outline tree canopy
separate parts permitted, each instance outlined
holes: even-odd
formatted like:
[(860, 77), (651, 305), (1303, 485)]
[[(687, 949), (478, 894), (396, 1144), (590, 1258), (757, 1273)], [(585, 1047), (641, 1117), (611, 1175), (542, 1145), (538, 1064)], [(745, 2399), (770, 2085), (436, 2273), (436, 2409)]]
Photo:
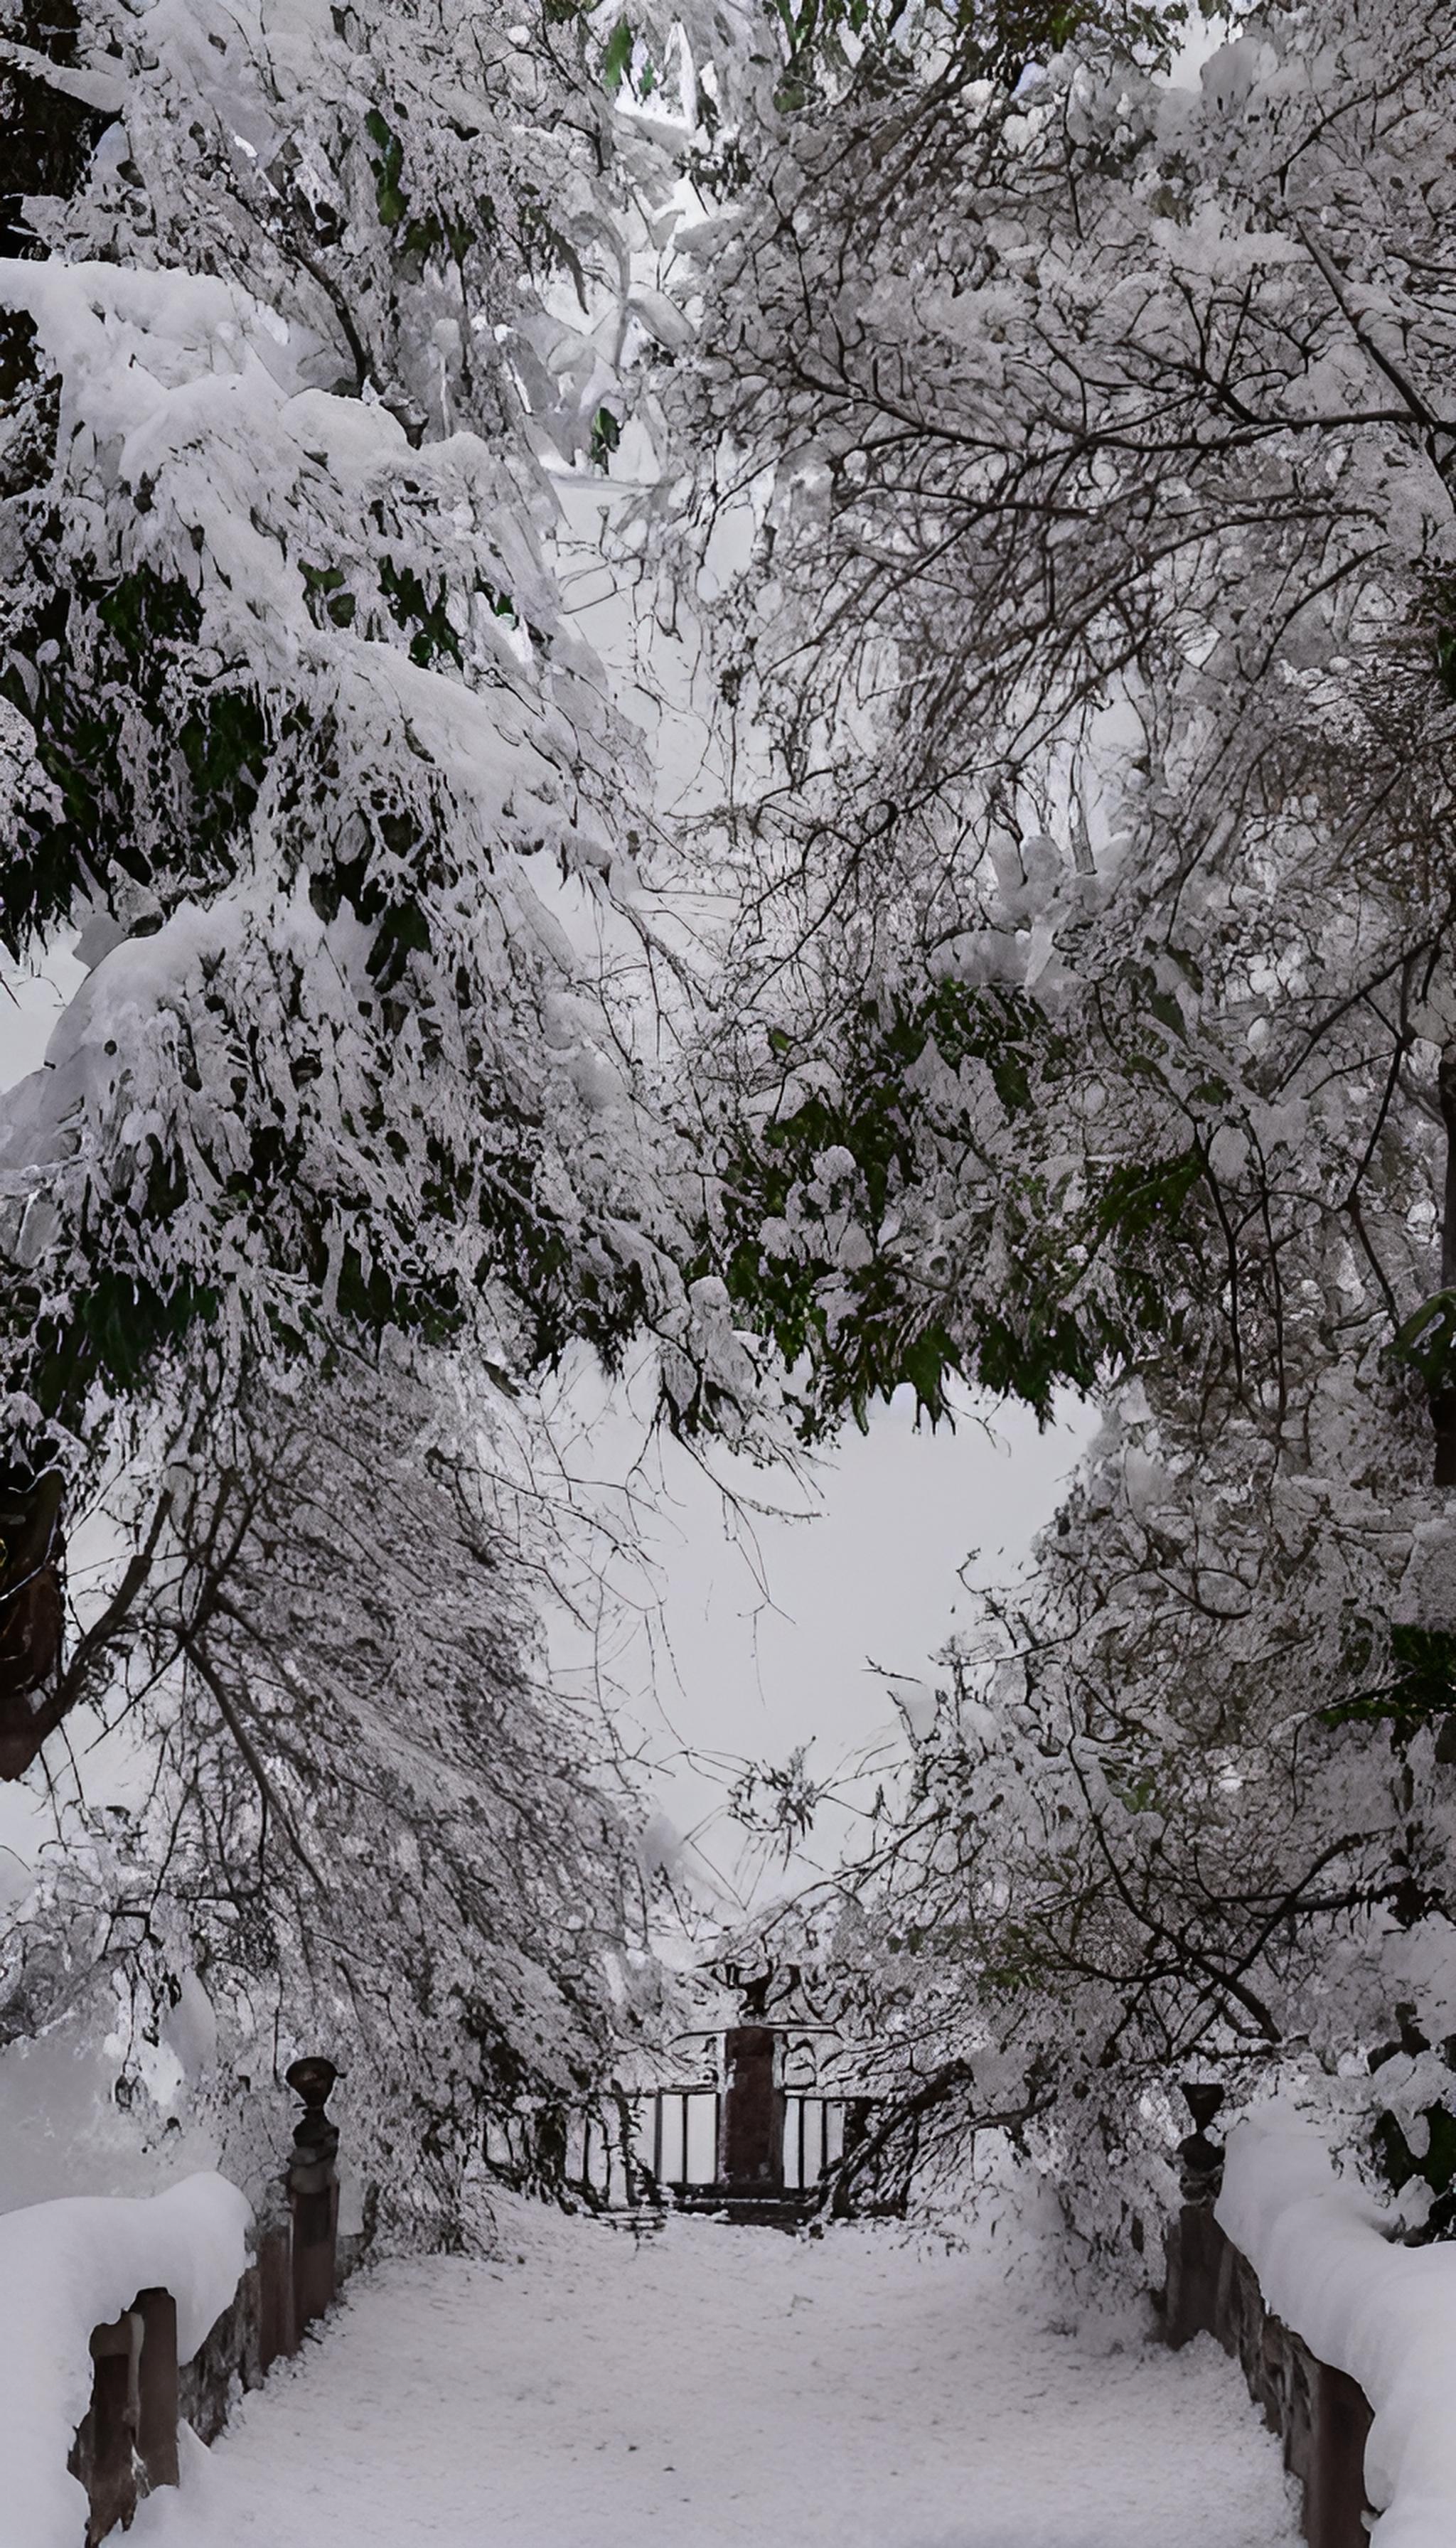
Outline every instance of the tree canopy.
[(714, 610), (723, 712), (766, 739), (725, 813), (746, 891), (717, 1045), (732, 1297), (796, 1361), (801, 1419), (811, 1431), (906, 1380), (934, 1415), (955, 1370), (1047, 1409), (1058, 1382), (1099, 1391), (1109, 1419), (1029, 1584), (958, 1644), (905, 1816), (890, 1817), (847, 1893), (845, 1974), (869, 1972), (894, 2091), (884, 2163), (991, 2115), (1043, 2133), (1064, 2170), (1166, 2135), (1161, 2090), (1196, 2063), (1339, 2073), (1420, 1976), (1427, 2033), (1448, 2034), (1453, 1591), (1450, 1571), (1453, 1024), (1450, 318), (1452, 36), (1424, 12), (1341, 4), (1243, 12), (1194, 82), (1138, 29), (1096, 12), (1000, 54), (921, 21), (802, 88), (760, 152), (679, 402), (704, 466), (672, 538), (736, 510), (747, 564)]
[[(0, 759), (11, 830), (0, 922), (15, 956), (72, 929), (89, 974), (38, 1071), (0, 1107), (8, 1494), (62, 1475), (73, 1510), (105, 1482), (127, 1541), (64, 1694), (135, 1693), (163, 1766), (134, 1839), (220, 1966), (246, 1926), (244, 1862), (268, 1866), (280, 1994), (402, 2006), (420, 2045), (447, 1997), (463, 2114), (500, 2073), (580, 2086), (617, 2020), (593, 1917), (625, 1934), (633, 1844), (599, 1728), (568, 1730), (536, 1674), (523, 1581), (492, 1559), (513, 1526), (457, 1415), (482, 1383), (518, 1404), (569, 1350), (652, 1342), (668, 1420), (772, 1447), (775, 1421), (821, 1435), (906, 1382), (935, 1418), (956, 1372), (1048, 1413), (1063, 1385), (1101, 1396), (1108, 1423), (1027, 1588), (991, 1603), (918, 1751), (910, 1803), (846, 1879), (840, 1945), (900, 2048), (881, 2157), (994, 2114), (1068, 2149), (1137, 2138), (1182, 2064), (1351, 2063), (1402, 1987), (1441, 2032), (1456, 1624), (1445, 1490), (1456, 1485), (1456, 992), (1450, 961), (1456, 681), (1450, 117), (1456, 39), (1408, 0), (1237, 9), (1195, 78), (1178, 7), (786, 6), (628, 17), (557, 4), (530, 27), (447, 0), (259, 0), (243, 11), (94, 0), (12, 16), (2, 78), (32, 109), (0, 268)], [(676, 818), (646, 738), (575, 623), (556, 513), (565, 480), (614, 489), (601, 550), (711, 707), (720, 795)], [(315, 1815), (362, 1901), (362, 1833), (388, 1821), (389, 1953), (329, 1959)]]
[(1195, 94), (1092, 22), (1012, 90), (969, 61), (890, 60), (783, 124), (720, 273), (683, 404), (718, 465), (703, 505), (753, 489), (754, 563), (717, 613), (725, 688), (774, 740), (774, 766), (734, 810), (757, 891), (748, 903), (727, 1027), (732, 1076), (757, 1088), (764, 1138), (732, 1162), (744, 1225), (767, 1202), (769, 1241), (738, 1275), (744, 1302), (791, 1343), (821, 1335), (830, 1404), (843, 1385), (833, 1337), (886, 1334), (885, 1371), (935, 1395), (935, 1372), (956, 1361), (1044, 1405), (1050, 1381), (1173, 1351), (1277, 1422), (1288, 1404), (1306, 1259), (1321, 1292), (1351, 1258), (1349, 1302), (1329, 1301), (1345, 1354), (1403, 1327), (1430, 1295), (1430, 1155), (1440, 1147), (1451, 702), (1443, 671), (1449, 441), (1440, 428), (1446, 39), (1353, 9), (1320, 20), (1274, 10), (1213, 58)]
[[(531, 1489), (532, 1377), (584, 1344), (610, 1364), (638, 1333), (657, 1340), (672, 1413), (752, 1383), (752, 1365), (690, 1262), (699, 1182), (663, 1093), (666, 1060), (633, 1006), (657, 928), (645, 757), (557, 588), (553, 473), (603, 468), (620, 434), (613, 366), (631, 326), (605, 41), (571, 10), (538, 22), (440, 5), (48, 5), (6, 10), (0, 81), (19, 136), (0, 254), (0, 937), (15, 960), (72, 937), (86, 972), (38, 1069), (0, 1099), (5, 1544), (6, 1775), (46, 1736), (66, 1854), (6, 1941), (6, 2031), (49, 2025), (88, 1988), (123, 1989), (140, 2046), (190, 1971), (214, 1994), (224, 2088), (281, 2035), (351, 2047), (378, 2149), (408, 2132), (422, 2150), (418, 2213), (448, 2230), (483, 2112), (592, 2094), (632, 2010), (645, 1919), (634, 1807), (599, 1709), (567, 1707), (550, 1689), (530, 1587), (543, 1562)], [(81, 1705), (87, 1746), (114, 1739), (99, 1798), (64, 1764), (65, 1718)], [(94, 1548), (62, 1645), (45, 1608), (86, 1531)], [(64, 1532), (41, 1544), (60, 1481)]]

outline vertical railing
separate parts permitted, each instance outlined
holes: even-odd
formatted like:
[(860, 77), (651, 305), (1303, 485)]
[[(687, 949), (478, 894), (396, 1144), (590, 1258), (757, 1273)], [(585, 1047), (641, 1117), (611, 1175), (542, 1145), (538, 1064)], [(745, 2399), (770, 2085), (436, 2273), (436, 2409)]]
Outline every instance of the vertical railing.
[[(715, 2081), (694, 2081), (627, 2093), (627, 2132), (612, 2120), (592, 2112), (579, 2119), (569, 2145), (569, 2182), (607, 2208), (637, 2201), (639, 2191), (675, 2195), (719, 2183), (718, 2162), (723, 2127), (723, 2093)], [(858, 2101), (851, 2096), (792, 2089), (784, 2091), (781, 2133), (781, 2182), (786, 2191), (811, 2191), (845, 2154), (848, 2114)], [(498, 2136), (498, 2165), (509, 2164), (505, 2141)]]
[(722, 2095), (712, 2081), (670, 2086), (650, 2092), (644, 2102), (648, 2112), (639, 2125), (635, 2148), (659, 2187), (680, 2193), (692, 2185), (709, 2185), (715, 2180), (722, 2114)]
[[(624, 2091), (605, 2106), (578, 2115), (568, 2138), (567, 2182), (602, 2209), (635, 2209), (640, 2203), (711, 2186), (716, 2182), (724, 2097), (716, 2080), (674, 2082), (658, 2088)], [(513, 2156), (507, 2127), (497, 2122), (488, 2136), (487, 2156), (504, 2173), (511, 2172)]]
[(819, 2092), (788, 2090), (785, 2102), (783, 2179), (786, 2190), (811, 2191), (844, 2155), (848, 2099)]
[[(566, 2182), (597, 2210), (632, 2211), (647, 2203), (674, 2202), (718, 2193), (727, 2201), (740, 2189), (725, 2173), (725, 2093), (717, 2080), (707, 2078), (627, 2091), (574, 2117), (566, 2142)], [(778, 2115), (769, 2117), (768, 2171), (754, 2189), (770, 2199), (808, 2197), (838, 2168), (863, 2131), (873, 2100), (857, 2090), (775, 2089)], [(520, 2163), (507, 2121), (497, 2120), (487, 2129), (486, 2153), (492, 2165), (508, 2177), (518, 2176)]]

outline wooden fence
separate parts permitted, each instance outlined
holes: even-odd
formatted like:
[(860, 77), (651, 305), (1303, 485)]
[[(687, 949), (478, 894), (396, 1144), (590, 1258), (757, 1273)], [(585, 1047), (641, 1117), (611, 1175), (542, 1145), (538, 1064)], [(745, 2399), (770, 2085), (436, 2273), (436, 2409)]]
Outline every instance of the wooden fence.
[(179, 2480), (178, 2425), (183, 2417), (208, 2444), (222, 2431), (237, 2391), (258, 2387), (274, 2361), (298, 2350), (308, 2325), (323, 2314), (370, 2244), (373, 2203), (368, 2203), (362, 2233), (340, 2239), (338, 2231), (337, 2129), (324, 2110), (336, 2073), (324, 2059), (295, 2062), (286, 2077), (305, 2105), (283, 2182), (285, 2217), (258, 2236), (256, 2261), (244, 2271), (233, 2297), (190, 2362), (178, 2367), (176, 2303), (169, 2291), (143, 2290), (116, 2321), (96, 2328), (89, 2339), (93, 2368), (90, 2407), (77, 2431), (68, 2466), (88, 2492), (87, 2548), (131, 2524), (139, 2498)]
[(1303, 2486), (1303, 2533), (1311, 2548), (1367, 2548), (1369, 2506), (1364, 2485), (1364, 2448), (1374, 2415), (1364, 2393), (1348, 2375), (1317, 2358), (1297, 2334), (1267, 2310), (1254, 2268), (1224, 2232), (1213, 2213), (1222, 2175), (1223, 2151), (1207, 2135), (1223, 2096), (1218, 2088), (1194, 2086), (1185, 2090), (1197, 2129), (1179, 2147), (1183, 2205), (1167, 2230), (1163, 2333), (1175, 2348), (1206, 2330), (1240, 2362), (1249, 2391), (1270, 2429), (1282, 2435), (1285, 2464)]

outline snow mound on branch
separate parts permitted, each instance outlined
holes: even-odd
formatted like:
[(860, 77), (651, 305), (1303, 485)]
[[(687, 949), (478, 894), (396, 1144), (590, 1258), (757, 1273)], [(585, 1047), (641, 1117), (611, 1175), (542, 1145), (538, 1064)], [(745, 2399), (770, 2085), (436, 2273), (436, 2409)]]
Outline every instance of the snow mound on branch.
[(1390, 2244), (1391, 2216), (1367, 2194), (1336, 2176), (1316, 2132), (1276, 2103), (1232, 2132), (1216, 2218), (1255, 2268), (1267, 2306), (1301, 2335), (1318, 2357), (1350, 2375), (1363, 2389), (1376, 2414), (1366, 2451), (1366, 2491), (1381, 2512), (1373, 2536), (1378, 2548), (1449, 2548), (1456, 2531), (1456, 2428), (1449, 2407), (1456, 2390), (1456, 2248), (1442, 2244), (1415, 2249)]
[(241, 2191), (218, 2174), (200, 2172), (151, 2197), (73, 2197), (24, 2208), (0, 2218), (0, 2285), (6, 2304), (0, 2323), (0, 2378), (7, 2538), (31, 2548), (74, 2548), (85, 2526), (85, 2493), (66, 2468), (67, 2455), (90, 2399), (89, 2336), (96, 2325), (116, 2320), (143, 2289), (165, 2287), (177, 2302), (179, 2360), (189, 2361), (231, 2299), (246, 2262), (251, 2209)]

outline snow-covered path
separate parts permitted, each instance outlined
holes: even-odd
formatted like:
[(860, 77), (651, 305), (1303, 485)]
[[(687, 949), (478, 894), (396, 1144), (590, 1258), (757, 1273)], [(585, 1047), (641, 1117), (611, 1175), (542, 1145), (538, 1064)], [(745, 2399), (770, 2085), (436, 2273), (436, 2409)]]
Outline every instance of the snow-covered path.
[(143, 2505), (132, 2536), (143, 2548), (1283, 2548), (1296, 2537), (1277, 2445), (1261, 2428), (1236, 2372), (1206, 2337), (1179, 2357), (1133, 2339), (1116, 2351), (1059, 2330), (1045, 2299), (989, 2256), (926, 2252), (888, 2230), (854, 2230), (808, 2243), (773, 2231), (676, 2220), (656, 2241), (523, 2208), (511, 2211), (512, 2254), (503, 2264), (446, 2258), (387, 2265), (360, 2283), (323, 2340), (247, 2402), (211, 2455), (195, 2447), (182, 2491)]

